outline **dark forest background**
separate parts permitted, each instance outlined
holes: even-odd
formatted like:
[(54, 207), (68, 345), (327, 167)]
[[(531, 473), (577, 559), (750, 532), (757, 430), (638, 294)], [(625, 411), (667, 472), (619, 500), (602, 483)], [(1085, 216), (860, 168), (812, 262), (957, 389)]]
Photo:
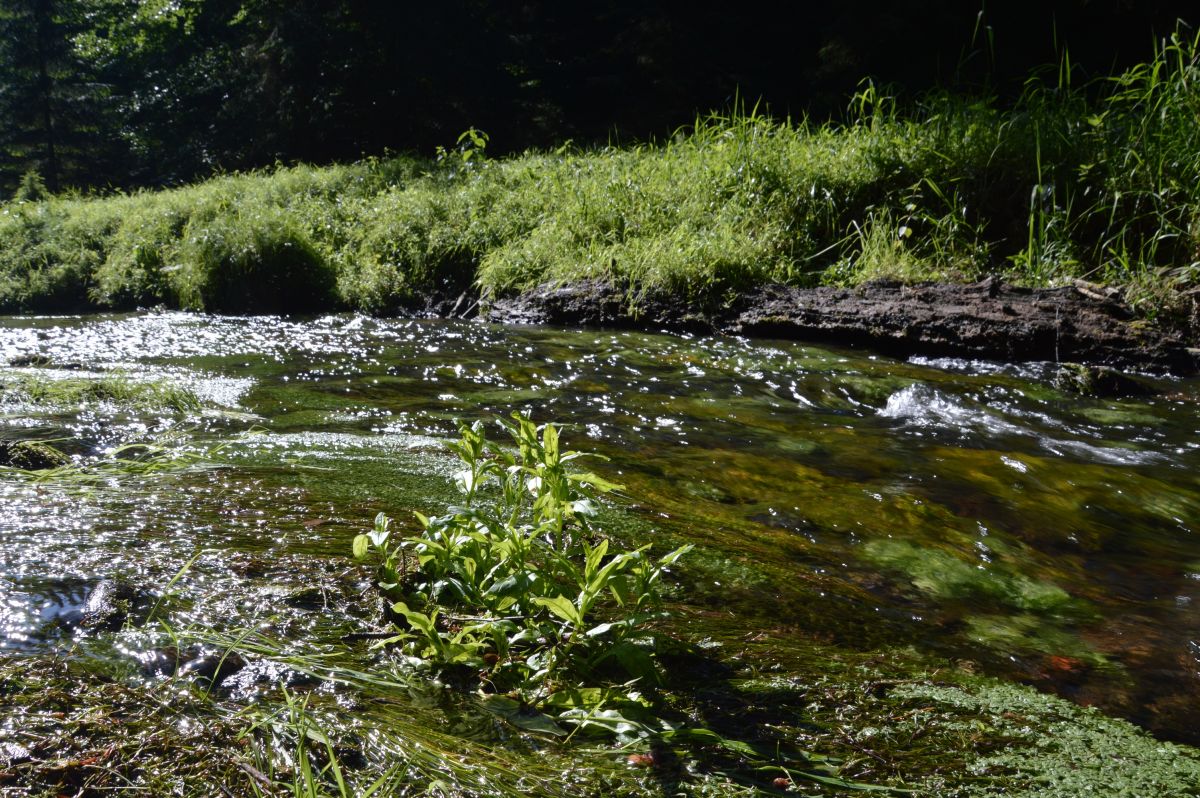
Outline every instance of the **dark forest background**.
[(702, 113), (756, 101), (776, 116), (836, 118), (861, 80), (869, 78), (911, 99), (935, 87), (1013, 97), (1037, 65), (1071, 63), (1077, 84), (1149, 58), (1154, 40), (1173, 31), (1180, 17), (1195, 16), (1194, 3), (1120, 0), (979, 4), (965, 0), (690, 3), (642, 0), (604, 2), (443, 0), (415, 3), (394, 0), (0, 0), (0, 193), (7, 197), (26, 172), (37, 169), (51, 191), (169, 185), (217, 172), (299, 161), (319, 163), (398, 151), (432, 152), (472, 126), (490, 134), (489, 153), (502, 153), (572, 142), (578, 145), (662, 138)]

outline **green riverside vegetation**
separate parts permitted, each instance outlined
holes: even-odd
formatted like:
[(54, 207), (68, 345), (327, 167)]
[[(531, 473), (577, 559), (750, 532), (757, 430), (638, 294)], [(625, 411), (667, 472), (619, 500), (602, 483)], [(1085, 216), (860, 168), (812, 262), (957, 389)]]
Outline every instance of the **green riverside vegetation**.
[(823, 124), (773, 120), (752, 110), (704, 118), (667, 142), (579, 151), (569, 147), (492, 161), (486, 157), (487, 137), (473, 130), (436, 160), (398, 157), (323, 168), (300, 166), (221, 177), (179, 189), (95, 198), (60, 196), (40, 201), (15, 199), (0, 209), (0, 308), (10, 311), (130, 308), (155, 304), (219, 312), (274, 312), (343, 309), (385, 314), (423, 305), (430, 293), (453, 298), (473, 286), (486, 300), (557, 282), (597, 278), (628, 287), (631, 307), (647, 292), (665, 292), (700, 306), (716, 306), (763, 282), (850, 285), (877, 278), (967, 280), (994, 273), (1024, 284), (1045, 285), (1077, 278), (1125, 286), (1133, 303), (1152, 313), (1200, 275), (1200, 46), (1178, 34), (1141, 65), (1101, 82), (1073, 87), (1068, 61), (1050, 81), (1034, 75), (1014, 106), (942, 93), (905, 108), (869, 84), (853, 98), (847, 122)]
[(592, 525), (601, 496), (621, 487), (592, 473), (572, 470), (572, 463), (587, 455), (561, 449), (558, 429), (552, 424), (538, 425), (517, 413), (505, 426), (516, 451), (488, 442), (481, 423), (460, 427), (460, 439), (450, 445), (463, 467), (454, 477), (466, 501), (439, 518), (418, 515), (422, 532), (404, 539), (392, 533), (390, 518), (380, 513), (371, 532), (355, 536), (353, 554), (376, 563), (379, 588), (391, 602), (396, 634), (381, 641), (382, 646), (396, 646), (442, 682), (475, 689), (483, 707), (519, 729), (569, 740), (577, 735), (611, 737), (626, 746), (710, 745), (751, 762), (758, 773), (855, 789), (871, 789), (839, 778), (831, 760), (804, 752), (766, 751), (680, 719), (678, 712), (664, 712), (671, 686), (662, 676), (657, 653), (672, 646), (670, 639), (653, 631), (652, 622), (663, 618), (656, 589), (671, 566), (692, 549), (688, 544), (658, 557), (650, 555), (651, 543), (624, 552)]

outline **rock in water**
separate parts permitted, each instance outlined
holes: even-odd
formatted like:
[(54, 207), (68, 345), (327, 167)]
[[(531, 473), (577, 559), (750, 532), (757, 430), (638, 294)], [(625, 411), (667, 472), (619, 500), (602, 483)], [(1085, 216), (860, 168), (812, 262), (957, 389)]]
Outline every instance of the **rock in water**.
[(79, 627), (93, 630), (114, 631), (120, 628), (131, 615), (144, 604), (145, 596), (130, 584), (115, 580), (105, 579), (98, 582), (88, 597), (77, 623)]
[(30, 471), (46, 470), (63, 466), (69, 463), (70, 459), (56, 448), (47, 444), (31, 441), (0, 441), (0, 466)]
[(1062, 363), (1054, 378), (1055, 387), (1067, 392), (1103, 398), (1130, 396), (1146, 396), (1158, 393), (1155, 388), (1139, 379), (1107, 366), (1091, 366), (1074, 363)]

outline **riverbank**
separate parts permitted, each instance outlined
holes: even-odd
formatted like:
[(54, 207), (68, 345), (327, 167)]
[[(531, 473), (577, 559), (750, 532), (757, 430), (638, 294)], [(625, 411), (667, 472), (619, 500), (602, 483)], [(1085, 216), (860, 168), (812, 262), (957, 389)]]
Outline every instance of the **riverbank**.
[(495, 303), (483, 314), (490, 322), (714, 332), (861, 347), (900, 357), (915, 355), (965, 357), (1009, 362), (1038, 361), (1083, 363), (1134, 370), (1194, 374), (1200, 366), (1200, 353), (1187, 333), (1162, 328), (1138, 316), (1114, 291), (1082, 282), (1062, 288), (1025, 289), (992, 279), (972, 284), (874, 282), (853, 288), (803, 288), (774, 284), (746, 293), (728, 306), (706, 313), (668, 296), (642, 297), (632, 309), (626, 292), (615, 286), (596, 281), (548, 287)]
[[(125, 195), (14, 200), (0, 207), (0, 312), (108, 311), (158, 306), (223, 313), (293, 313), (353, 310), (376, 315), (475, 312), (475, 298), (498, 318), (552, 287), (603, 286), (605, 314), (625, 320), (655, 319), (655, 306), (666, 305), (666, 316), (746, 333), (779, 334), (905, 350), (1022, 358), (1080, 359), (1131, 367), (1195, 369), (1186, 349), (1196, 343), (1196, 294), (1200, 257), (1200, 131), (1193, 122), (1199, 98), (1195, 40), (1174, 40), (1137, 68), (1081, 89), (1034, 79), (1015, 106), (942, 93), (905, 108), (871, 86), (855, 96), (845, 122), (776, 121), (751, 110), (704, 118), (666, 142), (588, 150), (570, 148), (490, 160), (480, 136), (435, 159), (399, 157), (328, 167), (293, 166), (265, 172), (217, 177), (197, 185)], [(898, 288), (891, 299), (876, 285), (971, 285), (985, 279), (1033, 290), (1027, 297), (1011, 291), (989, 303), (963, 299), (965, 289)]]

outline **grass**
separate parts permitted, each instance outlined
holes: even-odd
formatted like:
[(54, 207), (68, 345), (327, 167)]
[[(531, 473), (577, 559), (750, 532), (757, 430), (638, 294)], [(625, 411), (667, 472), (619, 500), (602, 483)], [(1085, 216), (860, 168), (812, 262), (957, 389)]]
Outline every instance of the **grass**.
[(201, 412), (203, 408), (201, 401), (191, 389), (168, 380), (138, 379), (121, 372), (114, 372), (93, 376), (54, 376), (24, 369), (0, 369), (0, 404), (34, 404), (59, 408), (103, 403), (130, 410), (169, 410), (182, 414)]
[(1130, 298), (1148, 310), (1195, 282), (1200, 270), (1200, 95), (1197, 40), (1180, 34), (1160, 45), (1143, 65), (1085, 87), (1072, 86), (1069, 65), (1055, 71), (1053, 84), (1033, 75), (1016, 105), (1002, 108), (988, 98), (935, 94), (905, 109), (870, 85), (854, 97), (845, 122), (772, 121), (754, 109), (704, 117), (666, 142), (578, 151), (567, 148), (492, 161), (472, 142), (435, 160), (401, 157), (320, 168), (301, 166), (219, 177), (190, 187), (107, 197), (12, 201), (0, 209), (0, 308), (12, 311), (123, 308), (157, 304), (222, 312), (277, 312), (348, 308), (380, 314), (421, 306), (430, 293), (453, 296), (473, 286), (486, 298), (508, 295), (542, 284), (596, 278), (627, 286), (632, 306), (647, 292), (667, 292), (700, 306), (718, 304), (762, 282), (851, 285), (873, 279), (970, 279), (994, 273), (1025, 284), (1048, 285), (1079, 278), (1130, 286)]

